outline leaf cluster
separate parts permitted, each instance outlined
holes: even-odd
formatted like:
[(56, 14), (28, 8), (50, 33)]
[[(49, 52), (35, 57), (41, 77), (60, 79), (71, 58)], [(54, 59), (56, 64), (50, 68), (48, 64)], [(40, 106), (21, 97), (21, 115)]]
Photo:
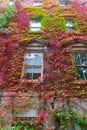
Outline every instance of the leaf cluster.
[(15, 14), (15, 6), (13, 5), (8, 5), (5, 10), (5, 12), (0, 14), (0, 28), (6, 27), (10, 21), (13, 16), (14, 18)]

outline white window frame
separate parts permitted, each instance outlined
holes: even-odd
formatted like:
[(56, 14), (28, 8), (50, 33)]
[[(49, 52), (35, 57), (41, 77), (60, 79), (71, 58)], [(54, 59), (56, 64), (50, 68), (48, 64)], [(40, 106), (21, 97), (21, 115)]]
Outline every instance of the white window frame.
[(34, 1), (33, 4), (33, 6), (41, 6), (42, 4), (42, 2), (40, 1)]
[[(41, 69), (41, 73), (39, 74), (41, 74), (39, 78), (34, 78), (36, 79), (31, 78), (33, 79), (29, 79), (26, 77), (26, 78), (31, 81), (39, 81), (37, 80), (42, 81), (43, 81), (43, 56), (43, 52), (35, 51), (27, 51), (25, 54), (25, 65), (26, 65), (25, 72), (25, 76), (26, 74), (26, 72), (27, 68), (32, 67), (30, 68), (36, 67), (40, 67)], [(34, 53), (41, 54), (42, 56), (41, 60), (42, 58), (41, 65), (38, 65), (34, 64), (36, 65), (32, 64), (30, 65), (26, 64), (26, 57), (27, 54), (34, 54), (32, 53), (36, 54)], [(32, 77), (34, 73), (32, 71)]]
[[(31, 19), (30, 22), (30, 27), (31, 31), (40, 31), (41, 29), (41, 24), (40, 19)], [(36, 24), (35, 22), (36, 20)], [(38, 21), (40, 22), (37, 22)]]

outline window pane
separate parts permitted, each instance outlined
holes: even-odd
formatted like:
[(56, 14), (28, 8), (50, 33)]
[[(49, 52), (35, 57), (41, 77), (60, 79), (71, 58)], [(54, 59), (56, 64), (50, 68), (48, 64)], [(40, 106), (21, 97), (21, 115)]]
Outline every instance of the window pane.
[(77, 68), (77, 72), (76, 73), (77, 79), (87, 79), (87, 54), (74, 54), (73, 57), (73, 59)]
[(73, 57), (74, 60), (76, 65), (87, 65), (87, 58), (86, 54), (74, 54)]
[(72, 20), (68, 20), (70, 21), (67, 21), (66, 25), (66, 29), (67, 31), (71, 31), (74, 30), (74, 22)]
[(34, 79), (41, 78), (41, 76), (43, 69), (42, 71), (43, 61), (43, 54), (41, 53), (26, 53), (25, 64), (26, 62), (26, 69), (25, 74), (26, 72), (26, 78), (30, 79)]
[(41, 28), (39, 27), (31, 27), (30, 29), (33, 31), (40, 31)]
[(85, 78), (87, 78), (87, 68), (83, 68), (83, 73)]
[(9, 0), (10, 2), (14, 2), (14, 0)]
[(26, 68), (26, 75), (27, 73), (26, 77), (29, 79), (38, 79), (36, 78), (41, 77), (41, 67), (30, 67)]
[(29, 67), (27, 68), (26, 69), (26, 73), (41, 73), (41, 67)]
[(69, 3), (69, 1), (67, 0), (59, 0), (60, 5), (65, 6), (67, 6)]
[(87, 79), (87, 68), (79, 67), (77, 67), (77, 79)]
[(33, 77), (32, 73), (26, 73), (26, 78), (29, 79), (33, 79)]
[(37, 78), (41, 77), (41, 73), (26, 73), (26, 78), (31, 80), (32, 79), (39, 79)]
[(37, 20), (30, 20), (30, 27), (41, 27), (41, 24), (39, 19), (35, 19)]
[(30, 29), (33, 31), (39, 31), (41, 28), (41, 24), (40, 19), (34, 19), (30, 20)]
[(7, 4), (12, 5), (14, 4), (14, 0), (9, 0), (9, 3)]
[(42, 63), (42, 58), (43, 58), (41, 53), (27, 53), (26, 56), (26, 64), (29, 65), (41, 65)]
[(87, 65), (87, 58), (86, 54), (80, 54), (81, 62), (82, 65)]
[(81, 65), (80, 58), (79, 60), (79, 55), (78, 54), (74, 54), (73, 57), (74, 63), (77, 65)]
[(73, 27), (74, 26), (74, 22), (72, 21), (67, 21), (66, 26), (67, 27)]
[(33, 2), (33, 6), (40, 6), (42, 3), (43, 2)]
[(37, 79), (37, 78), (41, 77), (41, 73), (34, 73), (33, 75), (33, 79)]
[(75, 29), (72, 27), (67, 27), (67, 31), (71, 31)]

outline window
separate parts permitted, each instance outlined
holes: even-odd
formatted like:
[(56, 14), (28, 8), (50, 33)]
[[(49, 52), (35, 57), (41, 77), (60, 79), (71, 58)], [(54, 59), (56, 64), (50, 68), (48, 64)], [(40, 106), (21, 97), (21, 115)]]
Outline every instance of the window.
[(30, 22), (30, 29), (33, 31), (39, 31), (41, 28), (41, 24), (40, 19), (31, 19)]
[(85, 1), (82, 1), (82, 4), (85, 6), (87, 6), (87, 0), (83, 0)]
[(26, 79), (31, 81), (29, 81), (30, 83), (33, 82), (34, 84), (34, 80), (36, 83), (39, 79), (40, 82), (43, 82), (43, 70), (44, 66), (43, 68), (45, 62), (44, 59), (44, 52), (47, 53), (48, 53), (48, 50), (49, 44), (48, 40), (42, 39), (35, 37), (33, 38), (29, 41), (29, 45), (28, 43), (25, 43), (26, 47), (25, 50), (26, 48), (25, 57), (24, 55), (24, 60), (22, 68), (21, 78), (22, 82), (25, 82), (25, 80), (23, 79), (28, 78)]
[(71, 31), (74, 30), (74, 21), (72, 20), (68, 20), (66, 23), (66, 29), (67, 31)]
[(9, 5), (13, 5), (14, 4), (14, 0), (9, 0)]
[(33, 6), (38, 6), (42, 5), (42, 2), (40, 1), (35, 1), (34, 3), (33, 1)]
[(26, 66), (26, 78), (30, 80), (40, 79), (41, 80), (42, 79), (43, 71), (43, 53), (38, 53), (34, 52), (36, 53), (31, 53), (27, 52), (26, 55), (26, 60), (25, 58)]
[(69, 1), (67, 0), (59, 0), (60, 7), (61, 6), (68, 6), (69, 5)]
[(86, 81), (87, 77), (87, 53), (79, 54), (81, 53), (74, 53), (73, 55), (73, 59), (77, 69), (76, 68), (76, 73), (77, 79), (85, 79)]

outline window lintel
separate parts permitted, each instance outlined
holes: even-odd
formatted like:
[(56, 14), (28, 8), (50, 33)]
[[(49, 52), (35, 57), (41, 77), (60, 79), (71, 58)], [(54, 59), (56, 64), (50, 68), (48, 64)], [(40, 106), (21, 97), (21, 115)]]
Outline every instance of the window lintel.
[(24, 43), (23, 41), (21, 44), (21, 46), (23, 46), (27, 48), (32, 48), (30, 47), (35, 48), (36, 47), (41, 48), (39, 47), (45, 48), (49, 47), (49, 41), (45, 39), (42, 39), (34, 37), (34, 38), (31, 39), (31, 40)]

